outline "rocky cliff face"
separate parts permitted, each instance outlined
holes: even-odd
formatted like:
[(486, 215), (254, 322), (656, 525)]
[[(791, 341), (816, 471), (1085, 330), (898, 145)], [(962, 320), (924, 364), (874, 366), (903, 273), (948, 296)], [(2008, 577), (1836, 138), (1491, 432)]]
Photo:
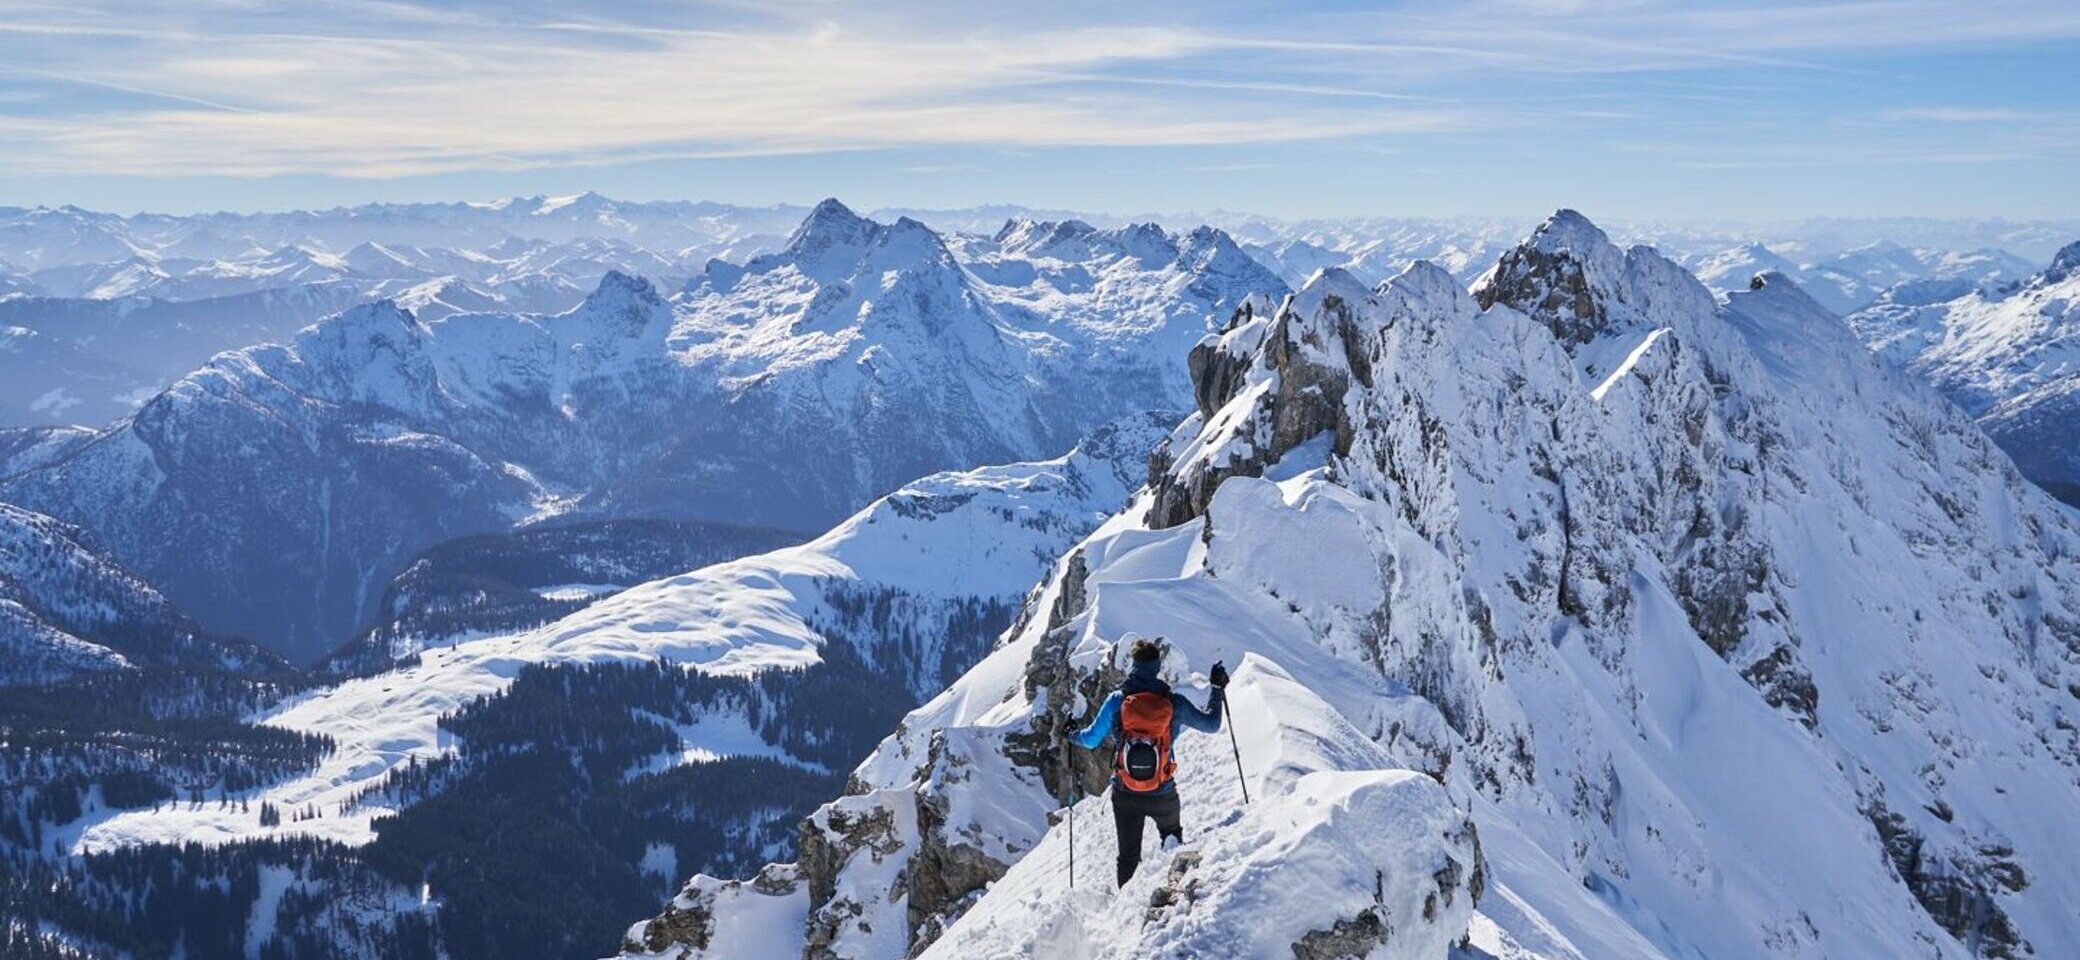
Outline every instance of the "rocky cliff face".
[[(1451, 939), (1497, 956), (2060, 956), (2080, 949), (2063, 914), (2080, 882), (2064, 851), (2080, 841), (2064, 811), (2080, 800), (2080, 529), (1964, 417), (1910, 377), (1881, 365), (1794, 284), (1769, 280), (1723, 303), (1652, 249), (1618, 250), (1580, 216), (1562, 212), (1469, 291), (1422, 264), (1373, 291), (1325, 273), (1270, 315), (1247, 311), (1193, 354), (1197, 408), (1155, 452), (1148, 489), (1059, 564), (992, 656), (910, 717), (854, 775), (849, 793), (803, 824), (803, 860), (744, 884), (697, 877), (665, 916), (630, 932), (634, 954), (733, 957), (783, 936), (809, 957), (888, 957), (1018, 946), (1040, 955), (1119, 955), (1191, 942), (1184, 931), (1208, 922), (1273, 952), (1437, 956)], [(1234, 695), (1243, 776), (1269, 811), (1311, 776), (1414, 770), (1469, 824), (1339, 845), (1376, 889), (1333, 870), (1315, 902), (1278, 900), (1276, 891), (1325, 869), (1314, 858), (1236, 873), (1232, 837), (1299, 850), (1312, 834), (1300, 818), (1273, 827), (1238, 809), (1223, 743), (1187, 735), (1182, 747), (1190, 855), (1162, 859), (1129, 889), (1078, 908), (1061, 884), (1069, 841), (1063, 802), (1102, 788), (1103, 757), (1048, 752), (1117, 678), (1116, 639), (1130, 633), (1169, 637), (1171, 678), (1185, 689), (1216, 658), (1251, 664)], [(1103, 800), (1076, 804), (1078, 872), (1104, 873)], [(1421, 875), (1444, 912), (1393, 906), (1419, 894)]]

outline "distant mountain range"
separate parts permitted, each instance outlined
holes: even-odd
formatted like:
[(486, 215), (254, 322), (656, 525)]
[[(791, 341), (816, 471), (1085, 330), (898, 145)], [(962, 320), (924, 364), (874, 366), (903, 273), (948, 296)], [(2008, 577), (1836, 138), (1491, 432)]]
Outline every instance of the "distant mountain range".
[(813, 532), (910, 479), (944, 468), (1044, 456), (1119, 414), (1183, 405), (1190, 386), (1176, 359), (1245, 302), (1272, 303), (1287, 287), (1216, 229), (1174, 234), (1149, 224), (1103, 231), (1076, 221), (1010, 224), (994, 237), (947, 239), (912, 219), (880, 224), (829, 200), (809, 213), (780, 250), (736, 264), (715, 260), (669, 301), (648, 279), (611, 271), (582, 303), (562, 314), (458, 313), (428, 320), (390, 300), (354, 307), (277, 344), (222, 354), (106, 430), (52, 437), (31, 462), (0, 475), (0, 497), (85, 525), (205, 623), (310, 659), (368, 625), (382, 588), (412, 554), (448, 538), (515, 528), (559, 516), (692, 518)]
[[(587, 195), (516, 197), (481, 203), (386, 204), (288, 213), (117, 216), (72, 207), (0, 210), (0, 425), (105, 424), (122, 417), (219, 352), (286, 340), (310, 323), (357, 304), (390, 298), (424, 321), (463, 312), (558, 313), (573, 307), (610, 271), (643, 277), (670, 292), (706, 275), (710, 262), (727, 267), (779, 249), (810, 207), (749, 207), (693, 202), (631, 202)], [(1795, 278), (1837, 313), (1861, 309), (1897, 283), (1958, 279), (1987, 287), (2028, 275), (2080, 226), (1966, 221), (1888, 220), (1755, 225), (1640, 224), (1619, 233), (1663, 246), (1715, 289), (1731, 291), (1764, 268)], [(1469, 281), (1531, 224), (1508, 218), (1286, 220), (1224, 213), (1121, 217), (998, 205), (953, 210), (887, 210), (872, 215), (880, 221), (922, 221), (954, 246), (993, 237), (1009, 222), (1078, 222), (1106, 229), (1159, 221), (1181, 235), (1202, 222), (1222, 228), (1252, 257), (1293, 287), (1324, 267), (1340, 267), (1373, 284), (1421, 258)]]

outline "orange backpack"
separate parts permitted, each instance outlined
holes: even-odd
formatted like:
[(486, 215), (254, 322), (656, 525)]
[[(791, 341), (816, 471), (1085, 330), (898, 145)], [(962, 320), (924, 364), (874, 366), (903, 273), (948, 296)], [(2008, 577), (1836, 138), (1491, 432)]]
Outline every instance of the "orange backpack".
[(1176, 767), (1171, 752), (1172, 701), (1167, 693), (1144, 691), (1125, 696), (1120, 709), (1121, 733), (1115, 773), (1121, 787), (1137, 793), (1155, 792), (1172, 779)]

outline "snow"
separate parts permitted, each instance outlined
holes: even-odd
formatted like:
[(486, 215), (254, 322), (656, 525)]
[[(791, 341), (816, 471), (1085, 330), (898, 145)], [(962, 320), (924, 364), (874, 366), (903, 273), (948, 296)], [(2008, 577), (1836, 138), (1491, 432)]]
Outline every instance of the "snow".
[(640, 872), (668, 883), (674, 881), (679, 875), (676, 850), (670, 843), (654, 842), (647, 847), (640, 863)]
[[(626, 772), (628, 778), (685, 765), (710, 762), (731, 757), (756, 757), (791, 763), (822, 772), (823, 766), (795, 759), (781, 748), (765, 740), (742, 713), (703, 711), (690, 723), (667, 723), (678, 735), (681, 746), (677, 751), (661, 756)], [(675, 881), (676, 875), (666, 874)]]
[(274, 938), (279, 905), (283, 896), (297, 879), (294, 869), (280, 865), (262, 865), (259, 869), (259, 892), (254, 902), (245, 932), (247, 960), (258, 960), (263, 947)]
[(1600, 402), (1610, 390), (1632, 371), (1642, 357), (1652, 348), (1656, 341), (1669, 332), (1671, 328), (1661, 327), (1650, 331), (1601, 384), (1590, 391), (1592, 398)]
[(584, 600), (614, 593), (625, 589), (625, 585), (605, 583), (564, 583), (534, 588), (536, 595), (546, 600), (559, 601), (571, 601)]

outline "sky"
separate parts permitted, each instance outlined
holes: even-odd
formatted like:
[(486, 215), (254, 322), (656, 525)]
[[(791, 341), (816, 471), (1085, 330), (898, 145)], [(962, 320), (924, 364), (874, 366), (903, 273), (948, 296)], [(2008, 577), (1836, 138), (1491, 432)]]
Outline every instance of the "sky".
[(1468, 2), (1105, 3), (843, 2), (836, 0), (644, 0), (588, 4), (551, 0), (185, 0), (179, 3), (0, 0), (0, 205), (73, 204), (118, 212), (280, 209), (596, 190), (618, 198), (800, 204), (833, 194), (860, 208), (1016, 204), (1119, 213), (1230, 210), (1286, 216), (1526, 214), (1570, 205), (1603, 216), (1737, 219), (1915, 215), (2068, 219), (2080, 208), (2080, 3), (2073, 0), (1869, 0), (1757, 3), (1638, 0), (1472, 0)]

